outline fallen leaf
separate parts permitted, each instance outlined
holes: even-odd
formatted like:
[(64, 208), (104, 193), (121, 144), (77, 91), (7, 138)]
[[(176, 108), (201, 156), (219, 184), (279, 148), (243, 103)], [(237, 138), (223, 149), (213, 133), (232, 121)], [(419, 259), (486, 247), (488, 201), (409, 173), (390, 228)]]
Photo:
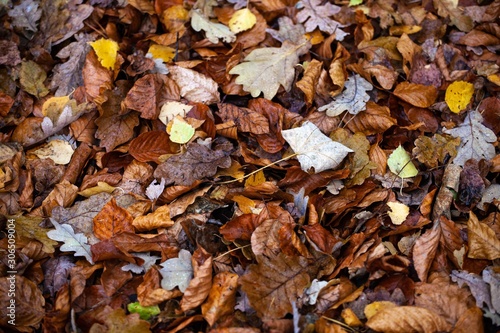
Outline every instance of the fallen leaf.
[(170, 62), (174, 59), (176, 50), (168, 46), (166, 46), (158, 44), (153, 44), (149, 47), (148, 52), (154, 57), (152, 58), (160, 59), (164, 62), (166, 63)]
[(304, 65), (305, 69), (304, 75), (300, 80), (296, 82), (296, 86), (303, 91), (306, 96), (306, 100), (308, 104), (312, 103), (314, 96), (316, 92), (316, 86), (318, 82), (322, 69), (323, 63), (315, 59), (311, 60), (313, 61), (307, 63), (307, 65)]
[(238, 284), (238, 275), (230, 272), (221, 272), (214, 277), (212, 287), (210, 290), (207, 301), (201, 307), (203, 316), (210, 326), (214, 326), (217, 321), (225, 316), (233, 313), (236, 302), (236, 295)]
[(68, 251), (75, 252), (74, 256), (84, 256), (89, 263), (93, 264), (92, 256), (90, 246), (87, 242), (87, 237), (80, 233), (75, 234), (74, 230), (70, 225), (66, 224), (60, 224), (52, 218), (51, 221), (56, 229), (47, 232), (47, 236), (51, 239), (65, 243), (60, 247), (60, 251)]
[(213, 259), (211, 255), (199, 246), (194, 252), (191, 259), (193, 270), (193, 277), (189, 283), (185, 291), (180, 304), (181, 309), (186, 312), (195, 308), (203, 303), (208, 295), (212, 286), (212, 271)]
[(93, 219), (93, 229), (95, 236), (101, 240), (105, 240), (113, 237), (114, 235), (125, 232), (133, 232), (134, 230), (132, 226), (133, 220), (132, 216), (124, 209), (117, 205), (116, 200), (113, 198), (106, 203), (98, 214)]
[(89, 43), (95, 52), (97, 56), (99, 61), (103, 67), (109, 69), (113, 69), (115, 65), (117, 54), (119, 47), (118, 43), (110, 39), (101, 38), (93, 42), (89, 42)]
[(297, 302), (297, 299), (303, 294), (304, 290), (310, 283), (310, 278), (308, 272), (308, 262), (305, 258), (298, 256), (287, 256), (281, 253), (277, 256), (269, 258), (265, 256), (260, 256), (257, 265), (254, 264), (250, 266), (247, 273), (240, 277), (239, 282), (242, 286), (242, 290), (246, 293), (253, 308), (262, 317), (281, 318), (287, 313), (292, 313), (292, 302)]
[(433, 227), (429, 229), (422, 235), (417, 239), (414, 245), (412, 250), (414, 266), (419, 278), (423, 282), (427, 282), (427, 276), (431, 267), (431, 265), (435, 258), (438, 249), (439, 243), (441, 236), (441, 229), (439, 223), (435, 223)]
[(432, 138), (423, 135), (417, 138), (414, 143), (415, 147), (412, 152), (419, 161), (420, 162), (431, 168), (437, 167), (439, 163), (444, 163), (447, 156), (454, 157), (457, 155), (457, 148), (460, 143), (460, 138), (454, 138), (448, 135), (443, 135), (435, 133)]
[(174, 223), (170, 218), (170, 211), (168, 206), (164, 205), (159, 207), (153, 212), (149, 214), (137, 217), (133, 220), (132, 224), (137, 231), (148, 231), (156, 229), (161, 228), (171, 227)]
[(492, 143), (496, 142), (497, 138), (494, 132), (482, 124), (483, 119), (481, 115), (478, 111), (469, 111), (463, 123), (459, 126), (450, 130), (446, 129), (442, 131), (462, 140), (458, 149), (457, 156), (453, 159), (453, 163), (457, 165), (463, 166), (467, 160), (472, 159), (480, 160), (482, 159), (491, 160), (495, 155), (495, 149)]
[(448, 106), (453, 113), (458, 113), (466, 109), (470, 102), (474, 93), (474, 84), (464, 81), (456, 81), (450, 84), (446, 90), (445, 96), (445, 100)]
[(189, 143), (186, 153), (173, 156), (158, 166), (154, 173), (154, 177), (158, 179), (164, 178), (167, 184), (175, 183), (177, 185), (190, 185), (196, 180), (215, 175), (218, 167), (227, 168), (231, 166), (231, 160), (229, 156), (229, 152), (222, 149), (211, 150), (205, 146), (198, 143)]
[(433, 3), (439, 15), (445, 18), (449, 18), (451, 24), (455, 25), (459, 29), (464, 32), (469, 32), (473, 27), (473, 21), (469, 16), (465, 15), (463, 11), (457, 5), (458, 3), (451, 0), (434, 0)]
[(390, 218), (392, 223), (396, 225), (401, 225), (406, 219), (409, 214), (409, 207), (406, 205), (402, 203), (395, 201), (393, 202), (387, 202), (387, 204), (390, 208), (392, 210), (387, 213), (388, 214)]
[(129, 147), (129, 154), (133, 156), (138, 162), (151, 162), (160, 163), (160, 157), (163, 155), (176, 153), (178, 150), (178, 145), (172, 143), (168, 134), (164, 131), (158, 130), (156, 131), (150, 131), (142, 133), (136, 138), (131, 141)]
[(336, 40), (342, 41), (347, 34), (340, 29), (344, 25), (330, 18), (330, 17), (340, 12), (341, 8), (338, 6), (328, 3), (323, 4), (320, 0), (302, 0), (297, 3), (297, 7), (301, 9), (296, 15), (297, 21), (305, 24), (306, 32), (311, 32), (317, 28), (322, 31), (327, 33), (336, 35)]
[[(183, 119), (177, 116), (173, 119), (169, 133), (171, 142), (182, 144), (189, 142), (195, 133), (195, 128)], [(168, 126), (167, 129), (168, 131)]]
[(235, 41), (236, 37), (234, 33), (226, 26), (220, 23), (216, 23), (212, 22), (206, 17), (197, 9), (193, 9), (190, 11), (191, 21), (191, 26), (195, 31), (199, 31), (203, 30), (205, 33), (207, 38), (210, 42), (215, 44), (219, 42), (221, 38), (224, 42), (229, 43)]
[(415, 176), (419, 173), (415, 166), (411, 161), (410, 156), (403, 147), (399, 144), (398, 148), (393, 151), (389, 156), (387, 160), (387, 164), (390, 168), (391, 172), (402, 178), (410, 178)]
[(40, 148), (39, 148), (31, 152), (39, 158), (43, 159), (45, 158), (49, 158), (55, 162), (56, 164), (65, 165), (69, 163), (74, 152), (74, 150), (70, 143), (66, 141), (55, 139), (57, 140), (52, 140), (48, 143)]
[(150, 324), (146, 321), (140, 319), (140, 315), (137, 313), (135, 313), (128, 315), (125, 314), (125, 310), (121, 308), (113, 309), (107, 305), (107, 313), (104, 317), (103, 324), (98, 323), (94, 323), (90, 329), (89, 333), (120, 333), (118, 332), (127, 333), (145, 333), (150, 332)]
[(294, 77), (294, 67), (299, 61), (299, 56), (309, 51), (310, 45), (307, 41), (298, 45), (285, 41), (280, 48), (270, 47), (253, 50), (249, 55), (245, 57), (244, 62), (232, 68), (228, 73), (234, 75), (239, 75), (235, 82), (243, 85), (244, 90), (250, 92), (253, 97), (258, 97), (262, 91), (265, 98), (270, 100), (277, 94), (280, 84), (284, 87), (286, 91), (290, 90)]
[(135, 302), (133, 303), (129, 303), (127, 306), (127, 310), (131, 313), (138, 313), (140, 317), (140, 319), (145, 320), (149, 320), (154, 316), (158, 315), (161, 311), (158, 305), (152, 306), (141, 306), (140, 302)]
[(255, 15), (247, 8), (243, 8), (234, 12), (228, 24), (231, 31), (236, 34), (251, 29), (255, 24), (257, 20)]
[(185, 292), (188, 287), (191, 280), (193, 276), (193, 270), (191, 260), (191, 255), (188, 250), (181, 249), (178, 254), (178, 258), (171, 258), (160, 264), (163, 268), (159, 270), (159, 271), (163, 277), (161, 283), (162, 288), (167, 290), (171, 290), (177, 286), (181, 292)]
[(345, 91), (335, 97), (333, 101), (319, 108), (318, 111), (326, 111), (328, 116), (332, 117), (340, 115), (342, 112), (347, 111), (351, 114), (355, 115), (366, 108), (366, 103), (371, 97), (365, 92), (372, 90), (373, 86), (358, 74), (353, 75), (345, 83)]
[(313, 123), (306, 121), (302, 126), (294, 129), (286, 130), (282, 131), (283, 138), (288, 142), (296, 154), (302, 169), (307, 172), (313, 166), (316, 173), (326, 170), (335, 168), (339, 165), (349, 152), (353, 152), (352, 150), (339, 143), (332, 140), (323, 134)]
[(213, 104), (220, 101), (220, 97), (217, 83), (209, 77), (190, 69), (177, 66), (167, 66), (167, 67), (172, 78), (180, 88), (180, 95), (191, 102), (198, 103)]
[(468, 254), (469, 258), (483, 259), (494, 260), (500, 258), (500, 241), (493, 230), (485, 223), (480, 223), (474, 213), (470, 212), (469, 220), (467, 224), (468, 238), (469, 249)]
[(449, 331), (452, 326), (442, 317), (424, 308), (412, 306), (401, 306), (382, 309), (367, 321), (366, 326), (374, 330), (389, 333), (417, 332), (422, 333), (442, 331)]
[(20, 83), (23, 89), (30, 94), (38, 98), (46, 96), (49, 92), (49, 91), (44, 84), (45, 79), (46, 80), (47, 76), (46, 72), (35, 62), (31, 60), (26, 61), (22, 61), (20, 73)]
[(38, 22), (41, 18), (42, 12), (41, 8), (39, 8), (39, 3), (32, 0), (28, 0), (20, 3), (7, 12), (10, 17), (13, 18), (13, 25), (18, 28), (24, 28), (31, 31), (36, 32), (38, 31)]
[(423, 108), (427, 108), (431, 106), (436, 100), (438, 96), (438, 90), (433, 86), (428, 86), (414, 83), (410, 83), (405, 81), (397, 85), (393, 93), (398, 97), (404, 101), (418, 107)]

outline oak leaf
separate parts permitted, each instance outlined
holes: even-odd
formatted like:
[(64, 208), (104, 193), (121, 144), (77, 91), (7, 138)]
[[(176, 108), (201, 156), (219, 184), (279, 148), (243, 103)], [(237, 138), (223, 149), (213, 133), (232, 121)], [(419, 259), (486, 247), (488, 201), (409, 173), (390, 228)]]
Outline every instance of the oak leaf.
[(54, 253), (55, 250), (54, 247), (57, 243), (53, 238), (48, 237), (46, 229), (39, 226), (42, 221), (42, 219), (38, 217), (18, 216), (14, 216), (15, 221), (16, 235), (22, 239), (32, 240), (37, 240), (43, 244), (43, 251), (47, 253)]
[(190, 13), (191, 19), (191, 25), (194, 30), (197, 31), (203, 30), (205, 33), (207, 38), (212, 44), (217, 44), (221, 38), (225, 43), (230, 43), (236, 40), (236, 35), (226, 26), (220, 23), (216, 23), (211, 21), (205, 16), (197, 9), (193, 9)]
[(434, 134), (432, 138), (425, 136), (420, 136), (414, 141), (415, 147), (412, 152), (419, 161), (429, 167), (434, 168), (438, 166), (438, 163), (444, 163), (445, 159), (448, 155), (454, 158), (457, 154), (457, 148), (460, 143), (460, 138), (454, 138), (448, 135)]
[(158, 166), (154, 173), (154, 177), (158, 179), (164, 178), (167, 184), (175, 183), (177, 185), (190, 185), (196, 180), (215, 175), (218, 167), (227, 168), (231, 166), (231, 159), (228, 151), (232, 149), (232, 145), (228, 143), (230, 147), (227, 144), (219, 149), (213, 150), (201, 144), (193, 142), (189, 144), (185, 153), (173, 156)]
[(330, 18), (331, 16), (340, 12), (341, 8), (328, 2), (324, 4), (321, 0), (300, 0), (296, 6), (302, 10), (298, 12), (296, 16), (298, 22), (304, 23), (307, 32), (312, 32), (317, 28), (322, 31), (327, 33), (336, 35), (336, 40), (342, 41), (347, 34), (339, 28), (344, 26), (340, 23)]
[(483, 118), (481, 114), (475, 110), (471, 110), (468, 114), (463, 123), (457, 127), (449, 130), (445, 129), (444, 132), (462, 140), (458, 149), (457, 156), (453, 159), (453, 163), (457, 165), (463, 166), (467, 160), (472, 159), (480, 160), (482, 159), (491, 160), (495, 155), (495, 148), (492, 144), (498, 140), (495, 133), (490, 129), (482, 124)]
[(13, 25), (18, 28), (24, 28), (31, 31), (36, 32), (38, 31), (38, 24), (37, 22), (41, 19), (42, 11), (39, 7), (39, 3), (32, 0), (28, 0), (20, 2), (16, 7), (15, 5), (12, 9), (8, 11), (8, 15), (13, 19)]
[(310, 278), (308, 272), (308, 262), (305, 258), (298, 256), (288, 256), (281, 253), (274, 257), (258, 256), (258, 264), (250, 265), (247, 273), (240, 277), (239, 282), (242, 286), (242, 289), (247, 295), (251, 305), (261, 317), (277, 318), (281, 318), (288, 313), (292, 313), (292, 302), (296, 302), (310, 283)]
[(352, 150), (341, 144), (332, 140), (321, 132), (313, 123), (306, 121), (302, 126), (294, 129), (286, 130), (282, 131), (283, 138), (288, 142), (296, 154), (302, 169), (307, 172), (313, 166), (316, 173), (329, 169), (335, 169)]
[(244, 62), (237, 65), (230, 70), (228, 74), (239, 75), (235, 82), (243, 85), (244, 90), (250, 92), (253, 97), (257, 97), (262, 91), (265, 98), (270, 100), (277, 94), (280, 84), (284, 87), (286, 91), (290, 90), (294, 77), (295, 72), (294, 67), (299, 61), (299, 57), (307, 52), (311, 46), (307, 41), (297, 45), (285, 40), (280, 48), (272, 47), (261, 48), (253, 50), (249, 55), (245, 57)]
[(92, 259), (92, 255), (91, 251), (90, 246), (87, 241), (87, 237), (80, 233), (75, 234), (74, 230), (70, 225), (66, 224), (59, 224), (58, 222), (51, 218), (52, 223), (56, 229), (47, 232), (47, 236), (51, 239), (58, 241), (65, 242), (60, 248), (61, 251), (68, 251), (75, 252), (74, 256), (83, 256), (92, 264), (94, 263)]
[(333, 117), (341, 114), (342, 112), (347, 111), (351, 114), (355, 115), (366, 108), (366, 103), (371, 97), (365, 92), (373, 89), (372, 85), (358, 74), (353, 75), (345, 83), (345, 90), (339, 95), (335, 97), (333, 101), (328, 104), (321, 106), (318, 110), (319, 112), (326, 111), (328, 116)]

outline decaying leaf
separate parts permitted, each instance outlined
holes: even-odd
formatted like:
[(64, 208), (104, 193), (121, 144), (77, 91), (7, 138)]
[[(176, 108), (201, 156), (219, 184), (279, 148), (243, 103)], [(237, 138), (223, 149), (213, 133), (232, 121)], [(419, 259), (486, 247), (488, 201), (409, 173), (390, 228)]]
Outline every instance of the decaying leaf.
[(226, 26), (220, 23), (215, 23), (211, 21), (206, 17), (197, 9), (193, 9), (190, 13), (191, 19), (191, 26), (195, 31), (199, 31), (203, 30), (206, 34), (207, 38), (210, 42), (215, 44), (219, 42), (219, 39), (222, 39), (226, 43), (233, 42), (236, 38), (235, 34)]
[(302, 169), (307, 172), (313, 166), (316, 173), (329, 169), (333, 169), (337, 167), (347, 155), (352, 150), (339, 143), (332, 140), (323, 134), (313, 123), (306, 121), (302, 126), (294, 129), (286, 130), (282, 131), (282, 135), (296, 153)]
[(335, 97), (333, 101), (319, 108), (318, 111), (326, 111), (328, 116), (333, 117), (338, 115), (347, 110), (351, 114), (355, 115), (366, 108), (366, 103), (371, 97), (365, 92), (372, 90), (373, 86), (358, 74), (353, 75), (345, 83), (345, 91), (340, 95)]
[(467, 225), (469, 250), (468, 255), (470, 258), (494, 260), (500, 258), (500, 241), (493, 230), (486, 224), (479, 222), (475, 214), (471, 212)]
[(167, 66), (168, 69), (173, 80), (176, 82), (180, 89), (180, 95), (190, 101), (193, 102), (211, 104), (219, 102), (220, 100), (217, 83), (211, 78), (192, 70), (178, 66)]
[(483, 118), (481, 114), (477, 111), (473, 110), (468, 113), (463, 123), (457, 127), (449, 130), (445, 129), (444, 132), (461, 139), (460, 145), (458, 149), (457, 156), (453, 159), (453, 163), (457, 165), (463, 166), (467, 160), (472, 159), (480, 160), (483, 159), (489, 160), (495, 156), (495, 149), (492, 143), (496, 141), (497, 138), (494, 132), (482, 124)]
[(393, 224), (398, 225), (402, 224), (406, 219), (409, 214), (409, 207), (406, 205), (402, 203), (395, 201), (393, 202), (388, 202), (387, 204), (390, 208), (392, 210), (387, 213), (389, 216)]
[(298, 2), (297, 7), (301, 9), (296, 16), (298, 21), (305, 24), (306, 31), (311, 32), (317, 28), (329, 34), (335, 34), (337, 40), (342, 41), (347, 34), (340, 29), (343, 25), (329, 17), (338, 13), (339, 13), (341, 8), (338, 6), (328, 3), (323, 4), (320, 0), (302, 0)]

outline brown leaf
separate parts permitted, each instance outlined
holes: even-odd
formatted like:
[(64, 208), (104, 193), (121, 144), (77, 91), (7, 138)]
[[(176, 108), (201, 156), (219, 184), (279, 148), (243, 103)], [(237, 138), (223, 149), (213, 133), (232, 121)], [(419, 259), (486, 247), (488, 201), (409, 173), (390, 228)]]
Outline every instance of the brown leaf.
[(114, 310), (110, 307), (106, 305), (107, 310), (107, 314), (104, 318), (104, 324), (99, 324), (97, 323), (92, 326), (89, 332), (94, 333), (150, 333), (150, 325), (147, 321), (139, 319), (139, 314), (135, 313), (134, 314), (126, 315), (124, 310), (120, 308)]
[(451, 329), (451, 325), (445, 321), (445, 319), (438, 315), (424, 308), (412, 306), (401, 306), (399, 307), (395, 307), (385, 308), (379, 311), (369, 319), (366, 325), (373, 330), (389, 333), (419, 332), (424, 333), (442, 331), (448, 331)]
[(127, 264), (117, 260), (110, 260), (105, 262), (104, 263), (104, 270), (101, 276), (101, 284), (107, 296), (112, 296), (130, 280), (132, 279), (132, 273), (129, 271), (125, 271), (121, 268)]
[(331, 254), (335, 246), (343, 242), (338, 238), (333, 236), (331, 232), (325, 229), (320, 223), (318, 223), (311, 225), (305, 225), (301, 227), (305, 230), (306, 236), (308, 238), (322, 251), (326, 253)]
[(316, 90), (316, 86), (320, 75), (323, 63), (315, 59), (308, 63), (303, 76), (300, 81), (296, 82), (297, 87), (305, 93), (307, 103), (310, 104), (312, 103)]
[[(0, 302), (3, 308), (2, 312), (3, 314), (0, 320), (0, 326), (5, 327), (12, 327), (9, 321), (13, 320), (15, 328), (22, 332), (31, 332), (34, 328), (38, 328), (44, 316), (44, 312), (45, 299), (35, 283), (22, 276), (16, 275), (9, 275), (0, 278)], [(15, 288), (15, 292), (11, 291)], [(15, 299), (15, 303), (11, 302)]]
[(395, 95), (406, 102), (418, 107), (426, 108), (432, 105), (435, 101), (438, 95), (437, 89), (433, 86), (427, 86), (419, 84), (411, 83), (404, 81), (397, 85), (394, 91), (394, 95)]
[(167, 81), (161, 74), (147, 74), (136, 81), (134, 85), (127, 94), (127, 95), (124, 101), (124, 106), (133, 110), (140, 112), (142, 118), (149, 119), (157, 119), (162, 105), (164, 104), (166, 100), (178, 100), (180, 97), (178, 88), (171, 92), (166, 87), (176, 87), (175, 83), (170, 80)]
[(43, 328), (45, 332), (65, 333), (66, 324), (70, 318), (70, 312), (71, 308), (69, 288), (69, 284), (65, 283), (59, 290), (55, 298), (55, 302), (54, 306), (52, 310), (47, 312), (44, 318), (43, 323)]
[(126, 210), (118, 206), (115, 199), (113, 197), (93, 219), (93, 228), (95, 236), (101, 240), (109, 239), (120, 233), (127, 232), (133, 232), (134, 230), (132, 226), (133, 218)]
[(105, 100), (102, 95), (103, 91), (112, 89), (113, 76), (113, 72), (103, 67), (100, 63), (94, 51), (90, 50), (87, 54), (82, 72), (82, 74), (85, 90), (89, 101), (93, 101), (98, 104), (102, 104)]
[(99, 128), (96, 133), (96, 137), (101, 140), (100, 145), (101, 147), (105, 147), (108, 152), (112, 150), (117, 146), (128, 141), (132, 138), (134, 129), (139, 123), (139, 119), (138, 114), (134, 112), (130, 112), (130, 113), (120, 116), (115, 113), (110, 114), (106, 114), (98, 118), (95, 122)]
[(456, 323), (452, 333), (457, 333), (480, 332), (484, 332), (483, 315), (482, 311), (479, 307), (475, 306), (471, 307), (464, 313), (462, 315)]
[(290, 112), (279, 104), (275, 103), (263, 98), (259, 98), (255, 99), (251, 99), (248, 104), (248, 108), (249, 108), (265, 116), (269, 122), (269, 133), (261, 134), (256, 136), (261, 147), (266, 151), (270, 153), (275, 153), (281, 150), (285, 142), (281, 134), (283, 120)]
[(177, 185), (190, 185), (195, 181), (207, 177), (215, 175), (218, 167), (227, 168), (232, 164), (229, 155), (232, 145), (228, 141), (225, 145), (221, 145), (220, 150), (216, 145), (215, 150), (210, 149), (205, 146), (198, 143), (190, 143), (187, 148), (186, 152), (182, 154), (173, 156), (163, 163), (158, 166), (154, 173), (154, 177), (158, 179), (164, 178), (167, 184), (175, 183)]
[(412, 251), (413, 255), (413, 260), (415, 269), (417, 272), (419, 279), (423, 282), (427, 281), (427, 276), (432, 263), (435, 257), (439, 243), (441, 235), (441, 229), (439, 223), (435, 223), (433, 227), (427, 230), (424, 234), (419, 237), (415, 243)]
[(251, 237), (254, 231), (257, 226), (257, 223), (255, 214), (243, 214), (232, 219), (221, 227), (219, 231), (225, 240), (232, 242), (236, 241), (237, 239), (246, 240), (250, 240)]
[(470, 212), (469, 220), (467, 224), (469, 249), (468, 254), (469, 258), (494, 260), (500, 258), (500, 240), (496, 236), (495, 232), (486, 224), (479, 221), (474, 213)]
[(238, 275), (230, 272), (221, 272), (215, 276), (212, 286), (209, 293), (207, 301), (201, 307), (203, 316), (210, 326), (212, 326), (220, 319), (227, 315), (233, 313), (236, 300), (236, 294), (238, 283)]
[(184, 293), (180, 303), (181, 309), (185, 312), (195, 308), (203, 303), (203, 302), (209, 294), (212, 284), (212, 256), (201, 247), (198, 247), (198, 249), (194, 251), (193, 255), (191, 259), (193, 270), (193, 277)]
[(165, 131), (150, 131), (141, 134), (136, 138), (131, 141), (129, 148), (129, 153), (137, 160), (141, 162), (151, 162), (160, 163), (159, 158), (162, 155), (176, 153), (178, 145), (171, 142), (168, 135)]
[(265, 116), (260, 113), (248, 108), (238, 107), (232, 104), (220, 103), (218, 106), (219, 110), (217, 113), (222, 119), (225, 122), (233, 121), (237, 126), (239, 131), (244, 132), (249, 132), (255, 134), (264, 134), (269, 133), (270, 129), (268, 120)]
[(137, 216), (133, 221), (132, 224), (137, 231), (148, 231), (160, 228), (166, 228), (171, 226), (175, 223), (170, 218), (170, 211), (169, 206), (165, 205), (159, 207), (153, 212), (149, 214), (141, 216)]
[(146, 273), (143, 278), (143, 282), (137, 287), (137, 296), (139, 301), (142, 306), (153, 306), (161, 303), (167, 300), (175, 298), (181, 296), (183, 293), (176, 288), (171, 291), (163, 289), (160, 284), (161, 276), (156, 267), (151, 267)]
[(14, 100), (12, 97), (2, 92), (0, 92), (0, 116), (5, 117), (9, 112), (15, 101)]
[(392, 118), (389, 108), (384, 106), (381, 106), (369, 100), (366, 104), (366, 110), (356, 115), (347, 115), (346, 120), (347, 126), (353, 133), (360, 132), (366, 135), (370, 135), (378, 133), (382, 133), (397, 123), (396, 119)]
[(310, 282), (310, 278), (308, 272), (308, 262), (305, 258), (297, 256), (287, 256), (281, 253), (273, 257), (259, 256), (258, 264), (250, 265), (247, 273), (239, 278), (239, 282), (242, 286), (242, 289), (247, 295), (251, 305), (256, 310), (260, 317), (281, 318), (288, 313), (292, 313), (292, 302), (296, 302)]

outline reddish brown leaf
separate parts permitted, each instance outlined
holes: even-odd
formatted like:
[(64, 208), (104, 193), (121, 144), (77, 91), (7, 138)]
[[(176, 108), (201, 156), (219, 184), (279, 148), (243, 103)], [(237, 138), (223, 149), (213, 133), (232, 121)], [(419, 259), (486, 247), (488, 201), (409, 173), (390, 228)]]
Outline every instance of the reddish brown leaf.
[(181, 309), (185, 312), (195, 308), (203, 303), (203, 302), (209, 294), (212, 286), (212, 256), (202, 248), (198, 246), (198, 249), (194, 251), (193, 255), (191, 259), (193, 270), (193, 277), (184, 293), (183, 297), (180, 303)]
[(168, 134), (164, 131), (150, 131), (141, 134), (136, 138), (131, 141), (129, 148), (129, 153), (137, 160), (141, 162), (148, 162), (152, 161), (159, 164), (159, 156), (167, 154), (172, 154), (176, 152), (178, 146), (170, 141)]
[(347, 127), (353, 132), (360, 132), (366, 135), (370, 135), (378, 133), (382, 133), (397, 123), (396, 119), (392, 118), (389, 108), (376, 104), (370, 101), (366, 102), (366, 110), (354, 116), (350, 115), (346, 116)]
[(228, 222), (220, 228), (220, 232), (224, 239), (228, 241), (233, 242), (238, 239), (245, 240), (250, 240), (252, 234), (257, 226), (256, 216), (253, 214), (243, 214), (234, 218)]
[(402, 82), (395, 87), (394, 94), (401, 99), (415, 106), (423, 108), (427, 108), (434, 103), (437, 97), (437, 89), (433, 86), (428, 86), (406, 82)]
[(429, 229), (422, 235), (416, 241), (412, 251), (413, 255), (413, 260), (415, 269), (417, 272), (419, 279), (423, 282), (427, 281), (427, 276), (432, 263), (435, 257), (439, 243), (441, 235), (441, 229), (439, 223), (435, 223), (433, 227)]
[(469, 218), (467, 225), (469, 250), (468, 255), (470, 258), (494, 260), (500, 258), (500, 240), (496, 236), (495, 232), (486, 224), (479, 222), (475, 214), (471, 212)]
[(118, 206), (115, 199), (113, 197), (93, 219), (93, 228), (95, 236), (101, 240), (109, 239), (120, 233), (127, 232), (133, 232), (134, 230), (132, 225), (133, 219), (131, 215), (124, 209)]
[(268, 119), (260, 113), (248, 108), (237, 107), (236, 105), (222, 103), (218, 105), (219, 109), (218, 114), (224, 122), (234, 121), (238, 128), (239, 132), (249, 132), (255, 134), (266, 134), (270, 131)]

